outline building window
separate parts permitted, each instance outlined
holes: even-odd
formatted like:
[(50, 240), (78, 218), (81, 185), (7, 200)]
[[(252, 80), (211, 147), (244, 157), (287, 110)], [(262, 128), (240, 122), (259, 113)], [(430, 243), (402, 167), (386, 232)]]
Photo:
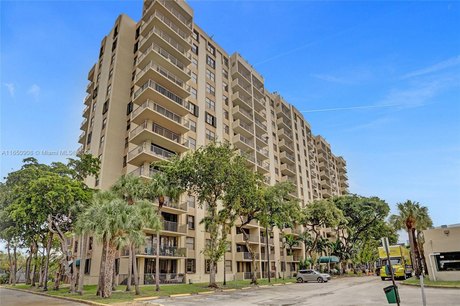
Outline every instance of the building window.
[[(208, 274), (210, 273), (210, 260), (206, 259), (205, 262), (205, 273)], [(217, 274), (217, 263), (214, 263), (214, 269)]]
[(196, 122), (190, 119), (189, 120), (189, 129), (194, 132), (196, 132)]
[(196, 74), (192, 72), (191, 74), (191, 78), (192, 82), (196, 84), (197, 82), (197, 75)]
[(225, 134), (229, 134), (229, 126), (225, 124), (224, 125), (224, 132)]
[(88, 245), (88, 249), (90, 252), (93, 248), (93, 237), (89, 237)]
[(105, 101), (107, 102), (104, 102), (102, 112), (102, 114), (105, 114), (108, 110), (109, 105), (109, 101)]
[(223, 68), (223, 72), (222, 70), (224, 78), (228, 79), (228, 71), (224, 69)]
[(227, 85), (224, 81), (223, 84), (223, 90), (227, 92), (228, 92), (228, 83)]
[(224, 104), (227, 106), (229, 105), (229, 100), (227, 96), (223, 95)]
[(228, 58), (224, 57), (223, 58), (223, 62), (226, 67), (230, 66), (229, 65)]
[(116, 38), (113, 42), (112, 46), (112, 50), (113, 52), (116, 48), (117, 44), (117, 40)]
[(91, 143), (92, 133), (91, 131), (88, 135), (87, 140), (87, 145), (89, 145)]
[(213, 67), (211, 68), (215, 69), (215, 60), (213, 59), (208, 55), (207, 56), (207, 62), (208, 66)]
[(190, 250), (195, 250), (195, 238), (193, 237), (186, 237), (186, 248)]
[(191, 61), (193, 66), (196, 68), (198, 67), (198, 60), (192, 57), (192, 60)]
[(206, 85), (206, 89), (207, 93), (212, 94), (210, 95), (215, 96), (215, 88), (211, 85), (207, 83)]
[(215, 74), (208, 69), (206, 69), (206, 77), (212, 81), (215, 82)]
[(209, 141), (214, 141), (215, 139), (215, 133), (207, 129), (206, 130), (206, 139), (211, 140)]
[(213, 46), (208, 42), (207, 47), (208, 52), (209, 52), (213, 55), (215, 56), (215, 47)]
[(109, 84), (107, 88), (106, 97), (110, 97), (109, 96), (111, 92), (111, 84)]
[(194, 138), (190, 137), (188, 139), (189, 144), (189, 148), (195, 150), (196, 148), (196, 140)]
[(110, 65), (113, 65), (115, 60), (116, 55), (114, 52), (111, 57), (111, 60)]
[(188, 229), (190, 230), (194, 230), (195, 228), (195, 217), (191, 215), (187, 215), (187, 219)]
[(213, 126), (214, 127), (216, 127), (216, 118), (212, 115), (207, 112), (205, 114), (205, 119), (206, 123), (207, 123)]
[(188, 105), (190, 113), (191, 113), (195, 116), (198, 117), (199, 113), (199, 107), (196, 105), (190, 102), (189, 101)]
[(110, 69), (108, 77), (109, 80), (111, 80), (113, 73), (113, 69), (114, 68)]
[(103, 134), (100, 139), (100, 147), (102, 147), (104, 143), (105, 137)]
[(232, 272), (232, 261), (230, 260), (225, 260), (225, 269), (227, 273), (230, 272)]
[(192, 44), (192, 49), (191, 49), (194, 54), (198, 55), (198, 46), (196, 44)]
[(437, 255), (435, 256), (436, 262), (437, 271), (447, 271), (445, 272), (454, 271), (460, 271), (460, 252), (444, 252)]
[(91, 270), (91, 259), (86, 259), (85, 261), (85, 265), (84, 274), (89, 275)]
[(206, 110), (207, 109), (215, 111), (215, 102), (210, 99), (206, 97), (205, 102), (206, 106)]
[(74, 253), (78, 252), (78, 241), (75, 241), (74, 244)]
[(197, 90), (195, 88), (191, 87), (190, 88), (190, 92), (191, 96), (195, 99), (197, 99)]
[(197, 41), (199, 41), (199, 34), (195, 29), (192, 34), (192, 38)]
[(189, 273), (196, 273), (196, 263), (195, 259), (186, 259), (186, 272)]
[(187, 199), (188, 205), (188, 207), (193, 208), (195, 208), (195, 197), (193, 196), (188, 196), (188, 201)]
[(225, 110), (224, 111), (224, 118), (228, 120), (229, 118), (229, 112)]
[(102, 129), (105, 129), (107, 122), (107, 118), (104, 118), (102, 124)]
[(129, 115), (133, 110), (133, 103), (131, 102), (130, 101), (127, 105), (127, 115)]
[(126, 167), (127, 165), (127, 156), (125, 156), (127, 155), (123, 156), (123, 167)]
[(90, 122), (90, 128), (93, 126), (94, 122), (94, 117), (91, 117)]

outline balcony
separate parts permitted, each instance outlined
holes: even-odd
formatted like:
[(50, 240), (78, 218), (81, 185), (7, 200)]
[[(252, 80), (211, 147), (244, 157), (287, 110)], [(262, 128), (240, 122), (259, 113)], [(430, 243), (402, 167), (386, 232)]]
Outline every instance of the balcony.
[(159, 146), (171, 151), (174, 152), (182, 153), (188, 150), (188, 141), (180, 135), (164, 127), (150, 121), (146, 121), (141, 125), (140, 125), (132, 131), (130, 132), (129, 136), (130, 142), (137, 144), (145, 143), (143, 142), (147, 141), (151, 141)]
[(330, 189), (331, 187), (330, 181), (325, 179), (326, 180), (321, 180), (321, 187), (323, 188)]
[[(159, 256), (162, 257), (174, 257), (178, 258), (185, 257), (187, 252), (185, 248), (174, 247), (168, 246), (161, 246), (160, 244)], [(156, 245), (151, 245), (153, 246), (147, 246), (143, 248), (140, 249), (139, 255), (147, 255), (156, 256)]]
[(89, 117), (89, 113), (90, 107), (88, 104), (84, 109), (82, 113), (82, 116), (87, 118)]
[(86, 131), (88, 127), (88, 119), (86, 118), (84, 118), (81, 124), (80, 130)]
[(322, 189), (321, 192), (323, 198), (330, 198), (332, 195), (331, 190), (329, 189)]
[(281, 115), (278, 117), (282, 117), (281, 116), (288, 120), (291, 120), (291, 110), (286, 106), (282, 103), (278, 106), (277, 107), (277, 114)]
[(79, 137), (79, 141), (78, 142), (83, 145), (85, 144), (86, 136), (86, 131), (83, 131), (80, 135)]
[(252, 96), (252, 92), (250, 83), (245, 80), (246, 79), (241, 78), (237, 78), (232, 81), (232, 86), (233, 92), (237, 92), (244, 91), (244, 94), (250, 97)]
[(92, 100), (92, 95), (90, 92), (84, 99), (84, 104), (89, 106), (91, 104)]
[(181, 202), (171, 201), (170, 199), (166, 199), (164, 203), (162, 209), (162, 211), (169, 213), (176, 214), (183, 214), (187, 213), (188, 209), (187, 204), (189, 203), (185, 202)]
[[(252, 257), (250, 252), (236, 252), (235, 260), (238, 261), (252, 261)], [(254, 253), (254, 256), (256, 260), (259, 260), (260, 258), (260, 254), (258, 253)]]
[[(235, 243), (240, 244), (244, 244), (247, 242), (244, 240), (244, 236), (242, 233), (235, 235)], [(253, 235), (249, 235), (248, 243), (251, 244), (259, 244), (259, 240), (258, 236)]]
[(294, 166), (292, 165), (282, 163), (280, 168), (281, 172), (283, 175), (294, 176), (296, 175), (296, 170)]
[(259, 112), (262, 111), (266, 110), (265, 101), (265, 99), (264, 98), (258, 99), (254, 98), (254, 109)]
[(255, 162), (256, 164), (255, 158), (253, 153), (249, 152), (245, 152), (241, 150), (237, 150), (237, 153), (241, 156), (245, 158), (246, 158), (246, 164), (249, 166), (254, 166)]
[(287, 141), (292, 143), (293, 135), (291, 130), (289, 129), (282, 128), (278, 130), (278, 135), (280, 139), (285, 139)]
[(184, 98), (188, 97), (189, 93), (185, 85), (185, 82), (169, 71), (161, 66), (158, 65), (152, 61), (136, 74), (135, 79), (135, 85), (143, 84), (149, 80), (153, 80), (157, 82), (161, 85), (169, 89), (173, 90), (173, 92)]
[(292, 124), (291, 120), (289, 120), (283, 117), (281, 117), (277, 119), (277, 125), (279, 129), (283, 128), (290, 129), (291, 131)]
[(296, 179), (290, 176), (284, 175), (283, 175), (280, 180), (282, 182), (290, 182), (294, 184), (296, 184)]
[(134, 175), (132, 176), (140, 177), (145, 179), (149, 179), (159, 170), (156, 170), (152, 168), (148, 165), (144, 164), (130, 172), (129, 175)]
[(143, 124), (147, 120), (152, 120), (160, 125), (165, 127), (176, 133), (181, 134), (186, 132), (190, 129), (185, 125), (186, 123), (181, 116), (154, 102), (150, 100), (147, 100), (141, 105), (137, 108), (131, 113), (131, 122), (138, 124)]
[(151, 31), (153, 26), (157, 26), (162, 27), (166, 31), (185, 47), (190, 46), (190, 40), (189, 40), (191, 32), (190, 30), (186, 32), (183, 30), (162, 13), (157, 9), (146, 21), (142, 21), (141, 26), (141, 30), (140, 34), (145, 37)]
[(184, 62), (178, 59), (169, 52), (157, 44), (153, 42), (148, 49), (141, 55), (137, 58), (137, 65), (142, 68), (152, 61), (166, 68), (183, 80), (188, 80), (190, 77), (189, 72), (186, 66), (191, 62), (188, 59)]
[(268, 136), (266, 135), (262, 135), (256, 134), (256, 140), (259, 145), (263, 146), (267, 146), (268, 144)]
[[(270, 245), (274, 245), (274, 239), (272, 238), (267, 239), (265, 236), (261, 236), (260, 239), (260, 240), (262, 244), (266, 244), (267, 242), (268, 239), (268, 244)], [(269, 254), (272, 255), (272, 253)], [(265, 258), (264, 256), (263, 258)]]
[(279, 147), (281, 151), (289, 151), (289, 153), (294, 153), (294, 147), (291, 141), (289, 141), (285, 139), (281, 139), (281, 141), (279, 141)]
[(269, 151), (264, 147), (256, 145), (256, 149), (257, 157), (258, 159), (263, 160), (268, 159)]
[(253, 137), (254, 132), (253, 127), (254, 126), (250, 125), (239, 119), (237, 119), (237, 120), (233, 122), (233, 130), (237, 133), (239, 133), (243, 135), (248, 138)]
[(187, 224), (182, 224), (180, 225), (176, 222), (163, 220), (163, 224), (162, 233), (167, 232), (168, 235), (186, 235), (187, 231)]
[(258, 159), (257, 164), (258, 168), (257, 169), (258, 171), (264, 173), (268, 173), (270, 169), (270, 166), (268, 162), (259, 160)]
[(243, 94), (239, 92), (233, 93), (232, 98), (232, 100), (234, 105), (239, 105), (250, 109), (254, 108), (252, 106), (251, 98), (246, 96)]
[(296, 164), (295, 163), (295, 159), (294, 155), (289, 153), (285, 151), (284, 151), (280, 153), (280, 158), (281, 162), (286, 163)]
[(174, 6), (173, 2), (165, 0), (157, 0), (156, 2), (160, 4), (170, 13), (172, 19), (174, 17), (177, 23), (181, 25), (185, 31), (190, 31), (191, 33), (192, 25), (192, 16), (187, 13), (182, 13), (176, 8)]
[(232, 141), (235, 146), (243, 150), (243, 152), (253, 151), (254, 149), (254, 143), (253, 139), (251, 139), (247, 138), (240, 134), (238, 134), (233, 137), (233, 141)]
[(185, 48), (167, 33), (154, 25), (150, 32), (141, 38), (139, 42), (139, 51), (144, 52), (149, 48), (153, 42), (158, 43), (161, 47), (165, 49), (176, 57), (185, 62), (190, 61), (188, 53), (189, 48)]
[(136, 104), (143, 104), (145, 101), (150, 100), (155, 101), (155, 103), (159, 104), (180, 116), (183, 116), (189, 113), (188, 109), (185, 107), (185, 103), (184, 99), (178, 96), (152, 80), (149, 80), (144, 84), (134, 93), (133, 98), (133, 102)]
[(253, 119), (252, 112), (245, 109), (244, 108), (237, 105), (238, 106), (233, 107), (233, 118), (236, 119), (241, 119), (251, 123), (253, 122)]
[(153, 162), (171, 158), (177, 154), (166, 150), (147, 141), (129, 152), (127, 158), (128, 163), (139, 166), (145, 163), (151, 163)]
[(257, 131), (257, 132), (262, 134), (267, 133), (267, 125), (259, 119), (256, 116), (255, 120), (255, 123)]

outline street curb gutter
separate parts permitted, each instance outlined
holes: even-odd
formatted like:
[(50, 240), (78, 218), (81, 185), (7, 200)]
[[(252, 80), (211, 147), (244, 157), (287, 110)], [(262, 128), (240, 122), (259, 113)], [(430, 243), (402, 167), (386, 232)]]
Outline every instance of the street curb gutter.
[(103, 306), (107, 306), (109, 304), (105, 304), (91, 301), (74, 298), (58, 296), (55, 296), (40, 292), (36, 292), (24, 289), (5, 287), (2, 286), (2, 288), (6, 289), (19, 291), (37, 295), (54, 298), (64, 300), (81, 303), (89, 305)]
[[(430, 285), (424, 284), (424, 287), (432, 288), (449, 289), (460, 289), (460, 286), (455, 287), (451, 287), (440, 285)], [(402, 285), (409, 286), (420, 287), (420, 285), (418, 284), (413, 284), (405, 283), (401, 282), (400, 284)]]

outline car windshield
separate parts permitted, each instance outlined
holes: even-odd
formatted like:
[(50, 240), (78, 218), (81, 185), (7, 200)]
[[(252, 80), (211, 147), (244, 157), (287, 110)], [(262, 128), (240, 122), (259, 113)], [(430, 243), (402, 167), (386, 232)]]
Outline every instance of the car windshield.
[[(390, 261), (392, 265), (397, 265), (401, 263), (401, 259), (399, 258), (390, 258)], [(382, 265), (387, 265), (387, 260), (385, 259), (383, 260), (382, 261)]]

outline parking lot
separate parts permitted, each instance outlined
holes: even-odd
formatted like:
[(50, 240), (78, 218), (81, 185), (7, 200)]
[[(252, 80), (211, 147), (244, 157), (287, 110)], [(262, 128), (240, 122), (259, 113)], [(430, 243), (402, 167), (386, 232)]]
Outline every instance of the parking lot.
[[(290, 305), (342, 305), (346, 306), (357, 305), (388, 305), (383, 290), (384, 287), (391, 285), (391, 282), (387, 281), (383, 282), (378, 277), (372, 276), (367, 277), (334, 279), (327, 283), (310, 283), (294, 284), (282, 286), (271, 286), (267, 288), (252, 289), (218, 293), (210, 295), (198, 295), (183, 297), (159, 299), (151, 302), (167, 305), (185, 306), (196, 305), (236, 305), (240, 306), (249, 305), (268, 305), (272, 306), (281, 305), (285, 306)], [(460, 297), (460, 290), (453, 289), (426, 288), (427, 305), (441, 305), (445, 306), (452, 305), (459, 305)], [(421, 298), (420, 288), (400, 284), (399, 288), (401, 300), (401, 305), (422, 305)]]

